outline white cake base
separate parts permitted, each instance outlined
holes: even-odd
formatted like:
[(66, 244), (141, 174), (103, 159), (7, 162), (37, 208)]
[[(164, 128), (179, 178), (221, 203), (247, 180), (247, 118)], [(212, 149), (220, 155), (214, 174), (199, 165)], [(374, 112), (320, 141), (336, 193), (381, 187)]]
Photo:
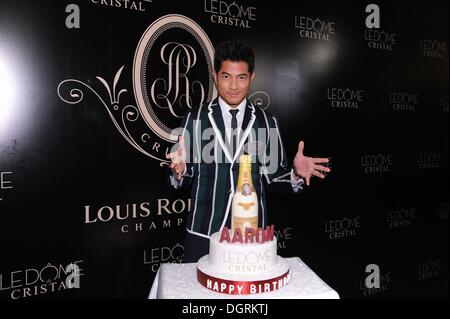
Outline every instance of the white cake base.
[(217, 232), (210, 236), (210, 238), (208, 263), (216, 272), (225, 273), (252, 274), (266, 272), (278, 266), (277, 245), (277, 239), (275, 236), (272, 240), (263, 242), (243, 243), (238, 242), (232, 243), (224, 241), (220, 241), (221, 234)]
[(277, 256), (276, 265), (268, 271), (256, 273), (245, 273), (247, 274), (238, 273), (220, 272), (213, 266), (209, 262), (209, 255), (206, 255), (199, 260), (197, 264), (197, 278), (200, 284), (208, 289), (219, 292), (229, 294), (252, 294), (268, 292), (282, 288), (288, 283), (290, 278), (289, 271), (289, 264), (286, 260), (279, 256)]

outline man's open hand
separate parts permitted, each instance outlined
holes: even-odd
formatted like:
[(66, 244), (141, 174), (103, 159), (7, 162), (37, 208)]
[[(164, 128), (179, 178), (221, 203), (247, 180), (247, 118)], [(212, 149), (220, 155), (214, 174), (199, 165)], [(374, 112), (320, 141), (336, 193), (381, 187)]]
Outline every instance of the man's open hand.
[(304, 142), (300, 141), (298, 145), (298, 150), (296, 155), (294, 159), (294, 173), (304, 178), (305, 178), (307, 186), (311, 185), (310, 184), (310, 179), (313, 175), (321, 178), (325, 178), (325, 175), (320, 172), (327, 172), (327, 173), (331, 172), (331, 169), (322, 165), (317, 165), (323, 163), (328, 163), (330, 159), (326, 158), (314, 158), (303, 155), (304, 147)]

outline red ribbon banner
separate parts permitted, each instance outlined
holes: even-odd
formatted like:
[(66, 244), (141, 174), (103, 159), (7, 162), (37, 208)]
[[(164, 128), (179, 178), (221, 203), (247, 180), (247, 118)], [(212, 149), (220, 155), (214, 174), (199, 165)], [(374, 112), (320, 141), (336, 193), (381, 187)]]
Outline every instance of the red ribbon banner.
[(222, 293), (234, 295), (254, 294), (268, 292), (276, 290), (284, 286), (288, 283), (289, 279), (289, 269), (287, 272), (280, 276), (270, 279), (258, 281), (239, 281), (227, 280), (208, 275), (198, 269), (197, 270), (197, 278), (200, 284), (210, 290)]

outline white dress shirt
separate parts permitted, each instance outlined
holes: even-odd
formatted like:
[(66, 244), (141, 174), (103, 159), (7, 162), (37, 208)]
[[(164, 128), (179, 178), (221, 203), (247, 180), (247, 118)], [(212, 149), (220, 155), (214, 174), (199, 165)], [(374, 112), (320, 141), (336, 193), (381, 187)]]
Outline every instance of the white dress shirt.
[(239, 110), (239, 111), (236, 116), (237, 120), (237, 126), (238, 130), (237, 141), (239, 141), (240, 136), (242, 129), (242, 125), (245, 112), (245, 108), (247, 103), (247, 99), (244, 99), (237, 107), (233, 108), (232, 108), (220, 97), (219, 97), (218, 101), (222, 113), (222, 117), (224, 122), (225, 129), (228, 140), (229, 141), (230, 141), (231, 135), (231, 125), (232, 115), (229, 111), (233, 109), (235, 110)]

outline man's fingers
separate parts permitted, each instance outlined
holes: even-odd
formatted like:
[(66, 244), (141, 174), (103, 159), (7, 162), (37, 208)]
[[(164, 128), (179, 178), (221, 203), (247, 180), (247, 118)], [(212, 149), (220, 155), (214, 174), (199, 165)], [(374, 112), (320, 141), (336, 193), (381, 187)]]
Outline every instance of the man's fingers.
[(310, 186), (310, 175), (307, 175), (305, 179), (306, 181), (306, 185), (309, 186)]
[(327, 158), (313, 158), (313, 162), (316, 163), (328, 163), (329, 161), (329, 159)]
[(167, 159), (172, 159), (179, 156), (178, 153), (179, 152), (171, 152), (173, 153), (168, 153), (166, 156)]
[(178, 144), (178, 147), (177, 152), (179, 156), (183, 156), (184, 153), (185, 155), (185, 147), (184, 136), (180, 136)]
[(181, 155), (184, 151), (185, 147), (184, 140), (184, 136), (180, 135), (178, 143), (178, 150), (177, 150), (179, 155)]
[(184, 143), (184, 136), (182, 135), (180, 135), (179, 140), (180, 147), (183, 147), (183, 149), (185, 144)]
[(179, 164), (176, 169), (176, 177), (179, 181), (181, 179), (183, 174), (184, 168), (182, 168)]
[(179, 174), (182, 174), (184, 170), (184, 167), (181, 165), (176, 165), (175, 170), (176, 168), (176, 172)]
[(314, 170), (312, 171), (312, 175), (322, 178), (322, 179), (326, 177), (322, 174)]
[(178, 151), (174, 151), (176, 152), (168, 153), (166, 156), (167, 159), (170, 159), (172, 163), (178, 164), (185, 161), (184, 160), (183, 154), (179, 154), (179, 152)]
[(183, 172), (184, 170), (184, 163), (182, 166), (180, 163), (172, 162), (169, 167), (173, 170), (178, 173), (179, 172)]
[(298, 152), (302, 154), (303, 154), (304, 148), (304, 142), (302, 141), (300, 141), (298, 145)]
[(328, 173), (331, 172), (331, 169), (327, 167), (320, 165), (314, 165), (314, 169), (317, 170), (323, 171)]

